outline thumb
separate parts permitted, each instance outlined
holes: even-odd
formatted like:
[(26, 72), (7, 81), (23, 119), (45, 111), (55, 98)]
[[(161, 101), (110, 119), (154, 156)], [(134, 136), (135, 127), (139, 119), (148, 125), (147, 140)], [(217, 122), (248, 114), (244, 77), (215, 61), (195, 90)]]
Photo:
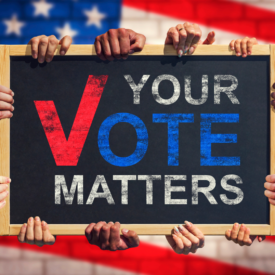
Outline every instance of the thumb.
[(210, 45), (214, 43), (215, 41), (215, 32), (213, 31), (209, 33), (207, 37), (203, 43), (205, 45)]
[(141, 34), (137, 34), (134, 39), (135, 40), (131, 41), (131, 44), (129, 53), (131, 54), (135, 52), (139, 52), (142, 51), (143, 48), (145, 44), (146, 38), (145, 36)]
[(122, 229), (122, 233), (125, 238), (125, 242), (127, 239), (128, 246), (131, 247), (135, 247), (139, 246), (139, 238), (135, 231), (124, 229)]

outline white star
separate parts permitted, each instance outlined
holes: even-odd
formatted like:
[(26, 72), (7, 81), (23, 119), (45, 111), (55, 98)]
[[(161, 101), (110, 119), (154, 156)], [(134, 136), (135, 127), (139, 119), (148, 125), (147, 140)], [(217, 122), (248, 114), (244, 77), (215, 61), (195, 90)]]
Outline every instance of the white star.
[(33, 5), (35, 9), (34, 16), (42, 15), (46, 17), (49, 17), (49, 11), (53, 6), (53, 4), (48, 3), (44, 0), (40, 0), (39, 2), (32, 2), (32, 6)]
[(88, 17), (88, 20), (86, 24), (88, 26), (95, 24), (98, 28), (101, 28), (101, 20), (106, 17), (106, 15), (98, 11), (97, 6), (94, 6), (91, 11), (87, 10), (84, 10), (85, 15)]
[(68, 24), (67, 22), (63, 28), (56, 28), (56, 30), (59, 35), (59, 39), (61, 39), (65, 36), (67, 35), (72, 37), (72, 38), (77, 35), (78, 32), (71, 29), (69, 22)]
[(10, 34), (14, 33), (19, 36), (21, 35), (21, 28), (26, 24), (23, 22), (21, 22), (17, 20), (17, 16), (15, 15), (13, 15), (11, 19), (12, 20), (3, 20), (4, 23), (7, 27), (6, 34)]

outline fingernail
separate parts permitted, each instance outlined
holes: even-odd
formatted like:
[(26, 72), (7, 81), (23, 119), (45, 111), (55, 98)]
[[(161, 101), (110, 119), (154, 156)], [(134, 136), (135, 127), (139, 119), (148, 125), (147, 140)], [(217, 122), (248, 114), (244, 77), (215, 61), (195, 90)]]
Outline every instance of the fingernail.
[(232, 47), (231, 49), (233, 52), (234, 48), (234, 47)]
[(135, 51), (134, 50), (130, 50), (129, 53), (129, 54), (133, 54)]
[(33, 221), (33, 217), (30, 217), (29, 220), (29, 222), (32, 222)]
[(40, 219), (37, 215), (35, 218), (36, 221), (40, 221)]
[(194, 47), (191, 47), (189, 50), (189, 54), (192, 54), (194, 51)]
[(249, 55), (251, 55), (251, 52), (248, 52)]
[(238, 227), (239, 225), (240, 224), (236, 223), (235, 222), (234, 227)]
[(183, 52), (181, 49), (178, 54), (179, 59), (182, 55), (183, 53)]
[(9, 183), (11, 182), (11, 179), (10, 178), (6, 178), (6, 182)]
[(5, 199), (2, 203), (2, 205), (5, 205), (6, 204), (6, 200)]
[(12, 92), (12, 96), (14, 96), (14, 92)]
[(185, 229), (182, 225), (178, 225), (180, 231), (183, 232), (185, 231)]
[(248, 55), (244, 54), (243, 53), (243, 57), (246, 57)]
[(47, 225), (46, 224), (45, 220), (44, 222), (43, 220), (41, 224), (43, 225), (41, 226), (43, 226)]
[(60, 53), (60, 55), (65, 55), (65, 51), (63, 49)]
[(185, 46), (184, 49), (184, 53), (187, 53), (188, 49), (189, 49), (188, 46)]
[(6, 183), (5, 185), (6, 189), (8, 189), (8, 185)]
[(35, 60), (37, 57), (37, 55), (34, 51), (32, 55)]
[(14, 111), (15, 107), (13, 105), (12, 107), (12, 111)]
[(177, 227), (175, 225), (174, 229), (178, 234), (179, 232), (179, 231)]
[(49, 62), (51, 61), (51, 58), (46, 58), (46, 61)]
[(9, 193), (9, 191), (6, 191), (6, 195), (10, 194)]
[(39, 62), (42, 63), (44, 62), (44, 59), (43, 58), (39, 58)]
[(244, 228), (244, 224), (241, 224), (241, 228)]
[(122, 232), (126, 234), (126, 232), (127, 234), (129, 230), (127, 229), (122, 229)]
[(25, 223), (22, 225), (25, 227), (28, 225)]
[(186, 221), (184, 222), (186, 226), (186, 227), (190, 227), (191, 226), (190, 222)]

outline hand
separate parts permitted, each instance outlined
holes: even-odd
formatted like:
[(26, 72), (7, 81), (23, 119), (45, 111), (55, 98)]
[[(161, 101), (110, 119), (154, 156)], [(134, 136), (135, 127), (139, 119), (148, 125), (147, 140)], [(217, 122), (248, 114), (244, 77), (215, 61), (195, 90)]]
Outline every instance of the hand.
[(242, 39), (232, 40), (229, 45), (232, 51), (235, 50), (236, 56), (240, 56), (245, 57), (252, 54), (252, 51), (253, 45), (257, 45), (258, 43), (257, 39), (255, 38), (244, 37), (246, 38)]
[(230, 230), (230, 229), (225, 232), (225, 236), (229, 241), (231, 240), (237, 244), (238, 244), (241, 246), (250, 246), (257, 237), (258, 239), (258, 241), (261, 242), (265, 239), (265, 236), (250, 236), (250, 229), (248, 228), (243, 224), (240, 226), (240, 230), (239, 228), (239, 224), (237, 223), (235, 223), (232, 228), (232, 230)]
[(8, 184), (12, 181), (8, 178), (3, 176), (0, 176), (0, 209), (4, 207), (6, 203), (5, 199), (8, 195), (9, 194), (8, 189)]
[(199, 44), (207, 44), (209, 45), (214, 43), (215, 41), (215, 33), (211, 31), (208, 35), (207, 39), (203, 42), (200, 40), (202, 35), (202, 33), (198, 25), (196, 24), (192, 24), (187, 22), (183, 24), (179, 24), (175, 27), (170, 28), (167, 34), (166, 40), (165, 41), (165, 45), (173, 44), (175, 49), (177, 52), (179, 57), (186, 53), (191, 54), (193, 54), (195, 50)]
[(0, 85), (0, 120), (6, 118), (11, 118), (13, 115), (12, 111), (13, 113), (14, 107), (11, 105), (14, 103), (14, 99), (13, 98), (14, 94), (10, 89), (5, 87), (5, 86)]
[(35, 219), (34, 220), (31, 216), (28, 220), (27, 225), (26, 223), (22, 225), (20, 232), (18, 236), (18, 240), (21, 244), (22, 243), (34, 244), (40, 247), (44, 245), (53, 245), (55, 242), (55, 237), (50, 233), (48, 225), (45, 221), (41, 221), (39, 217), (35, 217)]
[(48, 37), (44, 35), (40, 35), (42, 36), (38, 36), (31, 39), (28, 44), (31, 44), (32, 56), (35, 60), (36, 59), (38, 58), (38, 62), (43, 64), (46, 59), (46, 62), (51, 62), (54, 56), (55, 50), (56, 50), (58, 45), (61, 45), (60, 51), (60, 55), (65, 55), (69, 48), (72, 42), (72, 37), (68, 36), (63, 37), (60, 41), (53, 35), (52, 35)]
[[(268, 198), (270, 203), (273, 205), (275, 205), (275, 175), (269, 175), (266, 177), (266, 181), (264, 185), (264, 186), (266, 189), (264, 193), (267, 198)], [(274, 106), (273, 103), (272, 105)], [(274, 98), (274, 95), (273, 96)]]
[(177, 254), (183, 254), (187, 255), (191, 252), (196, 254), (197, 249), (200, 248), (204, 247), (204, 236), (202, 232), (193, 224), (191, 222), (185, 221), (185, 225), (179, 225), (178, 227), (174, 227), (172, 236), (168, 235), (166, 237), (167, 240), (170, 245)]
[(85, 235), (89, 243), (97, 246), (103, 250), (109, 250), (113, 251), (120, 250), (125, 250), (133, 247), (137, 247), (139, 244), (139, 239), (137, 235), (134, 231), (130, 231), (126, 229), (122, 229), (122, 236), (120, 236), (120, 223), (118, 222), (115, 223), (111, 222), (108, 223), (104, 222), (99, 222), (96, 224), (92, 223), (87, 227), (85, 231)]
[(137, 33), (129, 29), (120, 28), (118, 29), (111, 29), (104, 34), (96, 37), (95, 42), (95, 46), (96, 52), (99, 58), (103, 60), (107, 60), (112, 61), (116, 58), (117, 59), (127, 59), (128, 55), (142, 50), (144, 46), (146, 39), (144, 35)]

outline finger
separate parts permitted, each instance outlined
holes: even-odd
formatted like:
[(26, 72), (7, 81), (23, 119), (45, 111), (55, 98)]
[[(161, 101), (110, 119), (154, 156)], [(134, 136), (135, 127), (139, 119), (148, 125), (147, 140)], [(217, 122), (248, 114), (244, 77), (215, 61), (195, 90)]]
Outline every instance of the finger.
[(13, 117), (13, 113), (9, 111), (1, 111), (0, 109), (0, 121), (2, 119), (9, 118)]
[(237, 240), (240, 246), (243, 246), (244, 244), (243, 240), (244, 238), (246, 228), (244, 224), (243, 223), (240, 227), (240, 229), (238, 233)]
[(273, 205), (275, 205), (275, 200), (271, 199), (269, 199), (269, 203)]
[(7, 184), (11, 182), (11, 179), (7, 177), (1, 176), (0, 177), (0, 184)]
[(92, 243), (98, 246), (100, 245), (100, 232), (103, 225), (107, 223), (105, 222), (99, 222), (93, 227), (92, 236)]
[(266, 183), (265, 181), (264, 186), (267, 190), (272, 191), (274, 192), (275, 190), (275, 183), (267, 182)]
[(251, 55), (252, 54), (252, 50), (253, 46), (254, 45), (258, 44), (256, 39), (254, 38), (250, 39), (249, 39), (247, 43), (247, 51), (248, 55)]
[(178, 227), (181, 234), (189, 240), (191, 241), (191, 247), (190, 252), (195, 253), (199, 247), (200, 242), (198, 238), (196, 237), (185, 228), (184, 226), (180, 225)]
[[(272, 88), (275, 89), (275, 83), (273, 83)], [(275, 93), (271, 93), (273, 94), (272, 97), (275, 98)]]
[(229, 45), (231, 50), (234, 51), (235, 47), (235, 40), (232, 40)]
[(179, 40), (178, 49), (177, 54), (178, 52), (178, 57), (181, 57), (182, 55), (187, 53), (187, 51), (185, 45), (187, 37), (187, 33), (185, 29), (186, 28), (182, 28), (179, 32)]
[(14, 106), (13, 108), (12, 104), (6, 102), (0, 101), (0, 110), (3, 111), (7, 111), (7, 110), (12, 112), (14, 110)]
[[(117, 31), (115, 30), (109, 30), (109, 34), (110, 40), (109, 40), (111, 51), (112, 56), (117, 59), (121, 59), (120, 52), (120, 46), (117, 35)], [(115, 32), (112, 32), (113, 31)]]
[(275, 192), (269, 191), (270, 190), (265, 190), (264, 193), (267, 198), (272, 199), (274, 200), (275, 198)]
[(43, 237), (42, 230), (41, 221), (39, 217), (35, 217), (34, 222), (34, 243), (38, 246), (43, 246)]
[(185, 29), (187, 33), (187, 39), (186, 37), (184, 52), (187, 52), (189, 49), (195, 35), (195, 30), (193, 26), (193, 24), (188, 23), (184, 23)]
[(237, 223), (236, 222), (233, 226), (231, 233), (231, 236), (230, 237), (232, 241), (236, 243), (238, 242), (237, 239), (239, 228), (239, 224)]
[(0, 202), (0, 209), (4, 208), (6, 204), (6, 200), (2, 200), (4, 201)]
[(3, 102), (11, 103), (12, 105), (13, 101), (13, 97), (9, 94), (5, 93), (1, 93), (0, 91), (0, 101), (5, 101)]
[(139, 239), (139, 238), (135, 231), (130, 230), (126, 229), (122, 229), (122, 233), (123, 235), (127, 240), (128, 247), (138, 247), (140, 242)]
[(28, 224), (24, 223), (21, 228), (19, 233), (17, 237), (19, 242), (22, 243), (26, 242), (25, 241), (25, 237), (26, 233), (27, 225)]
[(60, 55), (62, 55), (62, 56), (66, 54), (69, 49), (70, 45), (71, 47), (72, 42), (72, 38), (70, 36), (66, 36), (62, 38), (59, 42), (60, 46), (61, 44), (60, 51)]
[(112, 251), (116, 251), (118, 249), (120, 242), (120, 224), (121, 223), (117, 222), (115, 224), (111, 226), (110, 231), (110, 250)]
[(91, 241), (92, 243), (92, 232), (93, 228), (95, 225), (95, 223), (90, 223), (92, 224), (89, 224), (85, 230), (85, 235), (89, 243), (92, 244)]
[(38, 62), (40, 63), (44, 63), (47, 50), (48, 46), (48, 37), (44, 36), (43, 35), (40, 39), (39, 45), (38, 48)]
[(198, 45), (202, 34), (200, 29), (198, 25), (197, 24), (193, 24), (193, 27), (195, 31), (194, 33), (194, 37), (191, 43), (189, 51), (189, 54), (193, 54)]
[(213, 31), (211, 31), (208, 35), (204, 42), (203, 43), (203, 44), (208, 45), (212, 45), (215, 41), (215, 32)]
[(44, 221), (42, 221), (41, 226), (42, 226), (43, 242), (46, 245), (53, 245), (55, 242), (55, 238), (50, 232), (48, 224)]
[(241, 45), (242, 57), (246, 57), (247, 55), (247, 50), (248, 44), (247, 46), (248, 38), (246, 38), (241, 41)]
[[(167, 37), (169, 37), (170, 43), (168, 44), (173, 44), (175, 50), (177, 50), (178, 54), (181, 49), (183, 54), (184, 43), (182, 47), (182, 45), (180, 45), (180, 32), (182, 35), (185, 31), (183, 25), (180, 24), (175, 27), (170, 28), (167, 34)], [(183, 32), (178, 30), (183, 29)]]
[(26, 243), (30, 244), (34, 244), (34, 220), (31, 216), (28, 220), (27, 225), (26, 238), (25, 236)]
[(38, 55), (38, 48), (40, 40), (40, 37), (42, 36), (38, 36), (33, 38), (29, 41), (28, 45), (29, 43), (31, 46), (32, 57), (35, 59), (37, 59)]
[(108, 224), (104, 224), (102, 227), (101, 231), (100, 232), (100, 248), (103, 250), (105, 250), (109, 248), (110, 242), (109, 244), (110, 232), (110, 227), (112, 227)]
[(193, 224), (191, 222), (185, 221), (185, 228), (190, 232), (197, 238), (199, 239), (199, 248), (201, 248), (205, 245), (204, 244), (205, 239), (203, 233)]
[(131, 39), (131, 35), (130, 37), (130, 41), (131, 45), (130, 44), (130, 49), (129, 53), (131, 54), (135, 52), (139, 52), (142, 51), (145, 44), (146, 38), (144, 35), (140, 34), (136, 34), (134, 41)]
[(120, 48), (120, 55), (123, 59), (127, 59), (130, 49), (130, 43), (129, 36), (128, 32), (124, 29), (120, 30), (119, 46)]
[(101, 47), (103, 51), (103, 53), (105, 57), (108, 61), (113, 61), (114, 59), (113, 55), (112, 57), (111, 49), (108, 38), (108, 36), (105, 32), (105, 34), (101, 36)]
[(6, 190), (0, 193), (0, 203), (2, 201), (8, 196), (9, 192), (10, 191)]
[(231, 239), (231, 229), (228, 229), (225, 233), (225, 235), (226, 239), (230, 241)]
[(266, 177), (266, 181), (271, 183), (275, 183), (275, 175), (273, 174), (274, 175), (269, 175)]
[(178, 228), (176, 227), (174, 227), (174, 234), (181, 239), (184, 247), (183, 250), (183, 254), (188, 255), (191, 251), (192, 245), (191, 241), (180, 233)]
[(266, 236), (260, 235), (259, 237), (258, 235), (258, 240), (259, 242), (263, 242), (265, 240)]
[(241, 41), (243, 40), (239, 39), (235, 41), (235, 45), (234, 45), (236, 56), (241, 56)]
[(105, 61), (106, 59), (103, 53), (100, 40), (100, 39), (99, 35), (98, 37), (96, 37), (95, 43), (95, 47), (97, 55), (101, 60)]
[(175, 244), (174, 245), (173, 247), (172, 245), (173, 250), (178, 254), (183, 254), (184, 252), (184, 245), (181, 238), (176, 235), (177, 234), (172, 234), (172, 237)]
[(271, 103), (272, 106), (275, 107), (275, 100), (272, 100)]
[(243, 242), (244, 245), (249, 246), (252, 244), (252, 241), (250, 237), (250, 229), (248, 228), (246, 228), (244, 233)]
[(56, 50), (59, 43), (59, 42), (55, 36), (53, 35), (48, 38), (48, 45), (46, 54), (45, 59), (46, 57), (46, 62), (51, 62), (54, 56)]

